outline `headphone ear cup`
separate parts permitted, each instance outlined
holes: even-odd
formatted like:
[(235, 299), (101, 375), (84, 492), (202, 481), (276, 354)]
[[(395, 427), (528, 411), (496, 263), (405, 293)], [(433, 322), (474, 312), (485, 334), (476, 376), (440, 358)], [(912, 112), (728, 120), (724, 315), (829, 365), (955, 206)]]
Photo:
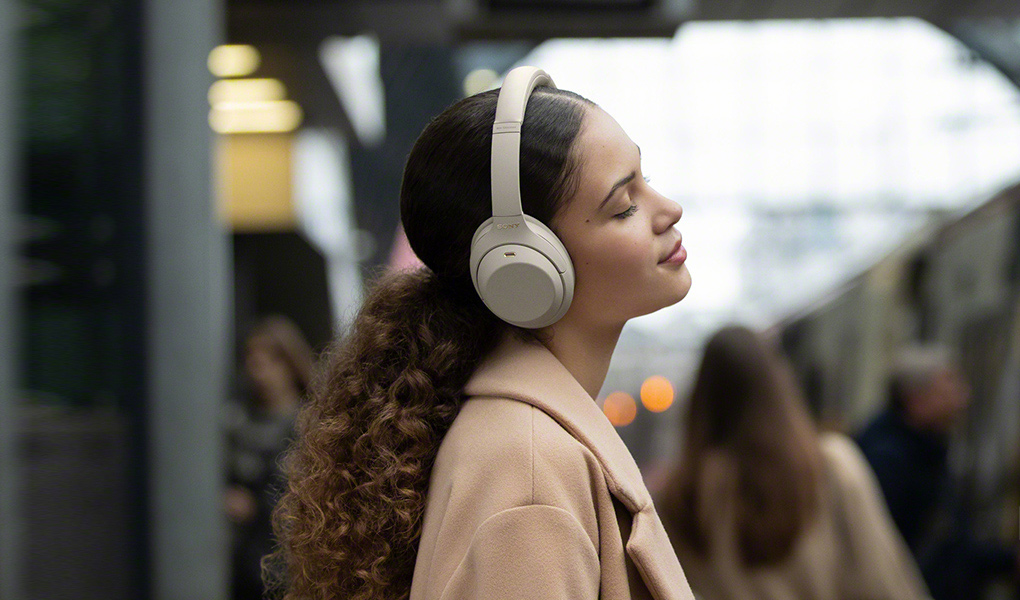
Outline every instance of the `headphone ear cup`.
[(553, 264), (547, 257), (529, 246), (518, 244), (503, 244), (486, 253), (479, 263), (476, 280), (476, 286), (483, 301), (492, 312), (505, 321), (525, 328), (538, 328), (553, 323), (563, 303), (564, 289), (562, 277)]
[(487, 307), (503, 321), (526, 328), (540, 328), (556, 322), (566, 313), (572, 301), (574, 284), (573, 268), (567, 251), (555, 234), (538, 220), (525, 215), (525, 226), (511, 233), (506, 230), (493, 230), (491, 219), (481, 225), (474, 236), (471, 252), (471, 275), (476, 290)]

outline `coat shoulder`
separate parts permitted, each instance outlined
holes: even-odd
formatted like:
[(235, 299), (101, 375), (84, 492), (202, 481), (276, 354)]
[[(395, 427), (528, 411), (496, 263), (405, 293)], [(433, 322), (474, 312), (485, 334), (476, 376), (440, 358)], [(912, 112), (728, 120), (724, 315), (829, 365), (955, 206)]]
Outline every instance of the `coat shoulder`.
[[(437, 459), (437, 466), (455, 464), (460, 469), (487, 471), (491, 469), (504, 479), (509, 473), (533, 479), (535, 495), (539, 496), (565, 479), (589, 489), (594, 480), (603, 479), (598, 461), (593, 453), (551, 416), (538, 408), (513, 399), (479, 397), (468, 400), (444, 438)], [(542, 497), (534, 497), (533, 503), (544, 503)]]
[(478, 466), (494, 463), (505, 468), (511, 466), (526, 466), (530, 464), (531, 442), (529, 434), (531, 427), (531, 407), (515, 400), (495, 398), (478, 399), (472, 398), (464, 403), (452, 425), (443, 439), (436, 462), (450, 462)]
[(599, 501), (609, 497), (605, 476), (595, 455), (556, 420), (540, 409), (516, 400), (501, 398), (472, 398), (466, 402), (440, 447), (434, 470), (434, 482), (440, 481), (462, 488), (468, 487), (487, 496), (487, 501), (502, 508), (538, 504), (561, 508), (576, 516), (594, 538), (594, 517)]

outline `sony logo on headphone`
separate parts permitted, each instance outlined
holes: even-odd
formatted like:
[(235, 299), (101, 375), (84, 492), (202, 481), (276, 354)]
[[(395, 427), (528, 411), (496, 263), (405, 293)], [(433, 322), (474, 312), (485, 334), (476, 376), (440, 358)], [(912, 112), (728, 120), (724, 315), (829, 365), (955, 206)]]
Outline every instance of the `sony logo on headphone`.
[(496, 224), (496, 228), (499, 229), (511, 229), (519, 227), (519, 223), (513, 223), (511, 224)]

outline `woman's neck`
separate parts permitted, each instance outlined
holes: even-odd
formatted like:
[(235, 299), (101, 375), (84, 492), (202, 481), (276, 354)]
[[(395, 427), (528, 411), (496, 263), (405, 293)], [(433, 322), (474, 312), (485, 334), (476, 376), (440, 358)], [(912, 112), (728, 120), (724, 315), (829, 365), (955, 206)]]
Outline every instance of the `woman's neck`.
[(622, 330), (622, 326), (612, 326), (599, 329), (590, 326), (576, 324), (563, 320), (548, 328), (544, 333), (544, 344), (574, 377), (592, 398), (596, 398), (604, 383), (612, 356)]

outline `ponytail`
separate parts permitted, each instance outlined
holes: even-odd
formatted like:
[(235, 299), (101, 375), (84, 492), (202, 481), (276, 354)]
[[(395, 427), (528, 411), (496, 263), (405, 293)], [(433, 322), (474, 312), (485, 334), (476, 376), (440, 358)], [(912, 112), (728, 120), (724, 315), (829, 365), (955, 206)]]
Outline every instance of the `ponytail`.
[(272, 516), (279, 547), (266, 561), (266, 573), (274, 572), (270, 565), (279, 564), (277, 587), (286, 587), (284, 599), (405, 600), (409, 595), (431, 470), (441, 441), (456, 416), (463, 400), (463, 387), (480, 362), (508, 327), (491, 314), (467, 285), (450, 285), (425, 268), (418, 271), (387, 275), (375, 285), (347, 336), (332, 346), (326, 359), (328, 364), (298, 419), (298, 439), (283, 460), (288, 485)]

